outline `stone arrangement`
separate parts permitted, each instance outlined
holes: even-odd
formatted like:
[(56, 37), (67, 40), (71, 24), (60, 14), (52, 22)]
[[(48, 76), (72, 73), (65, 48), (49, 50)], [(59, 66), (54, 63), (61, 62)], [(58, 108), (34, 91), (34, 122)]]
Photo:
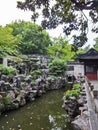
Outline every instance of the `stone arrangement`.
[(64, 85), (65, 87), (66, 79), (63, 77), (58, 77), (50, 75), (49, 74), (48, 63), (49, 59), (46, 57), (37, 57), (39, 56), (31, 58), (26, 59), (22, 59), (22, 62), (17, 62), (14, 60), (9, 60), (8, 62), (8, 66), (12, 66), (16, 69), (17, 73), (16, 75), (5, 75), (1, 73), (0, 74), (0, 113), (4, 112), (5, 111), (16, 109), (20, 107), (25, 105), (27, 102), (32, 101), (33, 101), (38, 97), (45, 93), (47, 92), (45, 91), (52, 90), (62, 88)]
[(73, 96), (69, 96), (71, 97), (68, 99), (63, 98), (63, 103), (62, 107), (64, 108), (67, 113), (73, 127), (73, 130), (82, 130), (86, 129), (84, 130), (89, 130), (89, 116), (87, 102), (86, 91), (84, 86), (83, 84), (85, 83), (77, 82), (80, 83), (82, 87), (81, 90), (81, 95), (77, 98)]

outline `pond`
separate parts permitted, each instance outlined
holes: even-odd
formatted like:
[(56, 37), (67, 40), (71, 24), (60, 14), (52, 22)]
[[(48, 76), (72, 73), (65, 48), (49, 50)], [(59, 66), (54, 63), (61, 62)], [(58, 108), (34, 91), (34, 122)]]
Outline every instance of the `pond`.
[(68, 121), (67, 116), (65, 111), (62, 107), (63, 102), (62, 99), (64, 91), (65, 90), (56, 90), (54, 91), (50, 91), (45, 94), (41, 97), (37, 98), (34, 102), (28, 104), (23, 107), (20, 108), (20, 109), (12, 111), (5, 113), (0, 116), (0, 130), (71, 130), (70, 122), (69, 124)]

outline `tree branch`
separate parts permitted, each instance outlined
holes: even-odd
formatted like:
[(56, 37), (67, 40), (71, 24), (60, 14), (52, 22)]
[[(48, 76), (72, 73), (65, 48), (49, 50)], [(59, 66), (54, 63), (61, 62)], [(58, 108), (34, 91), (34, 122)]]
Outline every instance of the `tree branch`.
[(82, 2), (78, 2), (75, 0), (71, 0), (71, 2), (75, 4), (75, 6), (81, 10), (92, 10), (90, 9), (95, 10), (96, 8), (97, 6), (98, 8), (98, 1), (94, 1), (94, 0), (93, 1), (89, 1), (86, 3)]

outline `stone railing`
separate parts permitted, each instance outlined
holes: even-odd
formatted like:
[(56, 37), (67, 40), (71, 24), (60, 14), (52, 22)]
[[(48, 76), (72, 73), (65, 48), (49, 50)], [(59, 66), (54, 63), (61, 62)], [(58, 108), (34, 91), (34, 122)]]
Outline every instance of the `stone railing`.
[(98, 91), (94, 89), (94, 85), (93, 87), (92, 85), (89, 81), (88, 83), (88, 79), (86, 78), (85, 77), (86, 81), (84, 85), (86, 90), (87, 103), (89, 116), (89, 122), (90, 130), (98, 130), (98, 119), (97, 115), (96, 110), (95, 98), (97, 97)]

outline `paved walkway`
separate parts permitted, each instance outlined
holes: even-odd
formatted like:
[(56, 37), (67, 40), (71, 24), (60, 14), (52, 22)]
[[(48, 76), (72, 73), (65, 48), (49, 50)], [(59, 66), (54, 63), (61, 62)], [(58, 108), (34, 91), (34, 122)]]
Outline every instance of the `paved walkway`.
[(94, 84), (94, 89), (98, 90), (98, 80), (91, 80), (90, 82), (91, 82), (93, 86)]
[[(87, 99), (87, 103), (89, 115), (89, 118), (90, 130), (98, 130), (98, 121), (97, 114), (95, 110), (95, 102), (93, 97), (92, 96), (91, 92), (89, 88), (88, 82), (86, 82), (85, 85), (86, 93)], [(97, 82), (91, 82), (91, 84), (95, 85), (93, 84)]]
[(90, 81), (93, 86), (94, 86), (94, 90), (95, 90), (97, 95), (94, 99), (95, 106), (95, 110), (97, 114), (97, 118), (98, 116), (98, 80), (93, 80), (95, 81)]

